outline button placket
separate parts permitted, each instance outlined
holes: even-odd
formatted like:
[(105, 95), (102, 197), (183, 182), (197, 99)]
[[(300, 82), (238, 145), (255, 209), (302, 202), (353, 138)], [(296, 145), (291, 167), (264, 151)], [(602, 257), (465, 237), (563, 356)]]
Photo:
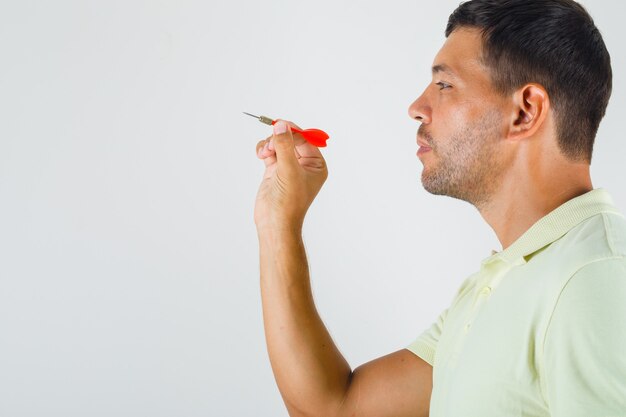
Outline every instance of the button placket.
[(482, 281), (477, 282), (477, 286), (481, 290), (476, 290), (472, 308), (470, 315), (464, 326), (464, 332), (467, 334), (471, 328), (473, 323), (480, 311), (482, 306), (490, 297), (494, 287), (499, 283), (503, 276), (509, 272), (511, 268), (504, 264), (500, 263), (489, 267), (490, 262), (482, 268), (485, 269), (495, 268), (495, 270), (488, 279), (488, 272)]

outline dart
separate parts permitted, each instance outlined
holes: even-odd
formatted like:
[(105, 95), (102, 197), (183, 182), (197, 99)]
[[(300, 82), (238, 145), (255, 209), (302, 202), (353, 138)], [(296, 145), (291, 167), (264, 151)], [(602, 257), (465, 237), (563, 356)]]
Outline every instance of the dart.
[[(312, 128), (308, 129), (300, 129), (290, 126), (292, 131), (301, 134), (304, 139), (308, 142), (317, 147), (327, 147), (326, 140), (330, 138), (327, 133), (319, 129)], [(257, 116), (249, 113), (243, 112), (245, 114), (258, 119), (261, 122), (268, 125), (274, 125), (277, 121), (265, 116)]]

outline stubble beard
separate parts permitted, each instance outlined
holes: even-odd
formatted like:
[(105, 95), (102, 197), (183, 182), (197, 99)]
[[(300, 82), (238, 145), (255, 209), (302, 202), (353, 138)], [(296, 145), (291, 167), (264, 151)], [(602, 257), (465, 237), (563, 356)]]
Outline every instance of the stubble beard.
[(479, 209), (489, 203), (502, 179), (505, 166), (498, 154), (498, 145), (501, 138), (500, 133), (501, 114), (495, 110), (486, 114), (472, 125), (447, 140), (447, 145), (444, 149), (430, 136), (423, 125), (419, 128), (419, 135), (427, 139), (432, 148), (437, 165), (428, 167), (428, 161), (424, 167), (421, 178), (424, 189), (432, 194), (447, 196), (465, 201), (475, 206)]

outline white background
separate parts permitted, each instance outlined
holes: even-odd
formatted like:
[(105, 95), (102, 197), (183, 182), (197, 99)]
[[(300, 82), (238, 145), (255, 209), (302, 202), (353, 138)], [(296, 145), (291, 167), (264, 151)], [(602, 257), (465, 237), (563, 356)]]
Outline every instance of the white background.
[[(444, 40), (445, 22), (459, 1), (217, 1), (1, 1), (0, 6), (0, 416), (286, 416), (271, 373), (263, 334), (259, 286), (258, 243), (253, 218), (254, 201), (264, 167), (255, 154), (255, 144), (271, 134), (271, 128), (241, 113), (245, 111), (323, 129), (332, 136), (323, 152), (329, 166), (329, 177), (305, 220), (304, 234), (317, 306), (333, 337), (353, 367), (406, 346), (446, 308), (458, 286), (500, 243), (476, 210), (467, 203), (426, 193), (420, 184), (421, 164), (415, 154), (417, 123), (409, 118), (406, 110), (430, 80), (430, 64)], [(587, 4), (613, 57), (614, 93), (598, 136), (592, 166), (594, 186), (608, 189), (621, 209), (626, 208), (623, 125), (626, 103), (626, 53), (623, 3), (595, 0)]]

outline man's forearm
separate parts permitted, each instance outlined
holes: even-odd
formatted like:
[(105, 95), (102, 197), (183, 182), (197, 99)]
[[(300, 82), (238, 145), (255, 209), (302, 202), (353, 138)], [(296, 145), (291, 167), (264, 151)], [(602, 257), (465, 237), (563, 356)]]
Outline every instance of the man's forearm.
[(292, 416), (331, 415), (337, 409), (343, 398), (350, 380), (351, 369), (335, 345), (315, 308), (310, 285), (308, 266), (304, 245), (299, 231), (263, 232), (259, 231), (261, 290), (266, 340), (271, 363), (278, 386), (285, 402)]

